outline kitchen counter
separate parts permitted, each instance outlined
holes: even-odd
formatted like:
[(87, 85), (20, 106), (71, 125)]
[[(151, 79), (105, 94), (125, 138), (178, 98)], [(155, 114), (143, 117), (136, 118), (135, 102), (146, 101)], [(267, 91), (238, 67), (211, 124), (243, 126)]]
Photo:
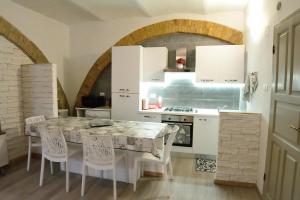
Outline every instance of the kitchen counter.
[(197, 116), (219, 116), (219, 114), (218, 109), (199, 109), (197, 108), (193, 109), (193, 112), (184, 112), (168, 111), (164, 111), (164, 108), (160, 109), (156, 109), (142, 110), (138, 111), (141, 113), (154, 114), (162, 114), (179, 115)]

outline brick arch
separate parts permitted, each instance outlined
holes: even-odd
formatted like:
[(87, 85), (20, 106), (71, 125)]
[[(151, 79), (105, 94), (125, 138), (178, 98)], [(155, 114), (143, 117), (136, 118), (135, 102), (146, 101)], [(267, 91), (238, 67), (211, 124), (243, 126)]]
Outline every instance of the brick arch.
[[(33, 62), (34, 63), (40, 64), (45, 63), (49, 63), (48, 59), (46, 57), (40, 49), (30, 40), (22, 33), (16, 28), (2, 17), (0, 15), (0, 35), (4, 36), (6, 39), (10, 41), (21, 49)], [(69, 108), (69, 105), (62, 87), (58, 79), (57, 81), (58, 104), (59, 108)]]
[[(232, 44), (243, 44), (243, 33), (235, 29), (219, 24), (207, 21), (199, 20), (175, 19), (152, 24), (136, 30), (119, 40), (114, 46), (137, 45), (148, 39), (172, 33), (189, 33), (202, 35), (211, 37), (222, 40), (228, 42)], [(99, 75), (103, 70), (106, 67), (111, 63), (111, 48), (110, 48), (102, 54), (96, 61), (91, 68), (85, 78), (77, 95), (75, 106), (80, 106), (81, 97), (90, 94), (91, 90)]]

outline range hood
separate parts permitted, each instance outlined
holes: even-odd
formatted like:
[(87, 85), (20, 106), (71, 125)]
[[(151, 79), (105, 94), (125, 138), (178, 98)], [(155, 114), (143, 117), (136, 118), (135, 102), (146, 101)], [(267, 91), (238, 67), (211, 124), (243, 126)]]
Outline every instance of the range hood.
[(175, 62), (176, 66), (172, 67), (165, 68), (164, 71), (165, 72), (195, 72), (195, 69), (193, 68), (188, 68), (186, 67), (187, 55), (187, 49), (185, 48), (180, 48), (176, 50)]

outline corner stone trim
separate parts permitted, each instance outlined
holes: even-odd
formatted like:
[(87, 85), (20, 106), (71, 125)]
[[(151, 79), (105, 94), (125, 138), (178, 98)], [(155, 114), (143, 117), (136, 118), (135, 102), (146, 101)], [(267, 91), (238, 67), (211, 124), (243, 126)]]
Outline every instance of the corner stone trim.
[[(38, 64), (42, 64), (49, 63), (48, 59), (46, 57), (38, 47), (22, 33), (20, 31), (7, 21), (1, 16), (0, 17), (0, 35), (3, 35), (6, 39), (10, 41), (21, 49), (34, 63)], [(62, 87), (58, 79), (57, 78), (57, 83), (58, 103), (58, 107), (60, 108), (64, 108), (68, 109), (69, 105)]]
[[(178, 19), (174, 19), (149, 25), (139, 29), (127, 35), (117, 42), (114, 46), (137, 45), (148, 39), (172, 33), (189, 33), (202, 35), (222, 40), (236, 45), (243, 44), (243, 33), (239, 31), (223, 25), (207, 21), (198, 20)], [(111, 48), (110, 48), (99, 57), (89, 71), (83, 82), (79, 91), (76, 98), (75, 107), (80, 106), (81, 102), (81, 97), (85, 96), (90, 94), (91, 90), (99, 75), (103, 70), (106, 67), (111, 63)]]

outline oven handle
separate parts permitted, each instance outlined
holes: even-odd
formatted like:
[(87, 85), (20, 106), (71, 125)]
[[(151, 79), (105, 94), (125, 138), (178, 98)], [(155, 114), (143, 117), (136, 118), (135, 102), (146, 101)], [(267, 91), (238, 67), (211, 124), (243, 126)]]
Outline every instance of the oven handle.
[(177, 123), (163, 122), (161, 123), (167, 123), (169, 125), (174, 125), (178, 124), (183, 125), (190, 126), (194, 125), (191, 123), (183, 123), (185, 122)]

